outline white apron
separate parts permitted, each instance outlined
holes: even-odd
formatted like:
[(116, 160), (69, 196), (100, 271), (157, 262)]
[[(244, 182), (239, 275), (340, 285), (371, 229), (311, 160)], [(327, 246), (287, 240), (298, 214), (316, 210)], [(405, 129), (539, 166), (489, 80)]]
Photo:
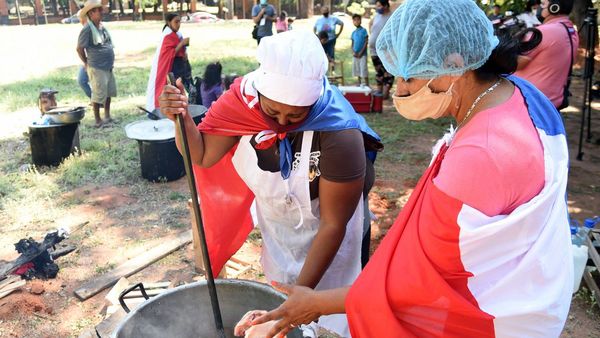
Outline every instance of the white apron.
[[(309, 168), (318, 164), (318, 154), (311, 154), (313, 131), (305, 131), (303, 137), (300, 158), (296, 153), (290, 177), (284, 181), (279, 172), (262, 171), (259, 167), (256, 152), (250, 141), (252, 136), (242, 136), (232, 161), (239, 175), (255, 195), (256, 217), (263, 241), (261, 261), (266, 278), (270, 281), (294, 284), (303, 266), (306, 256), (319, 227), (319, 199), (311, 202), (309, 186)], [(354, 214), (348, 223), (345, 236), (336, 256), (315, 289), (320, 290), (342, 287), (351, 285), (361, 271), (361, 247), (363, 220), (363, 203), (360, 199)], [(345, 314), (320, 317), (318, 325), (345, 337), (350, 337), (347, 321)]]

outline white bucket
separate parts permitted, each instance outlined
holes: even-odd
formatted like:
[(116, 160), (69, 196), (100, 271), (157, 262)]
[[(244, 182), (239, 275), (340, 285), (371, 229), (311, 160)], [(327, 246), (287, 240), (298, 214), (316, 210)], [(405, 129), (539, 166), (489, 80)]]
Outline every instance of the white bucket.
[(585, 245), (580, 246), (572, 245), (574, 265), (574, 284), (573, 293), (577, 292), (579, 288), (588, 258), (588, 247)]

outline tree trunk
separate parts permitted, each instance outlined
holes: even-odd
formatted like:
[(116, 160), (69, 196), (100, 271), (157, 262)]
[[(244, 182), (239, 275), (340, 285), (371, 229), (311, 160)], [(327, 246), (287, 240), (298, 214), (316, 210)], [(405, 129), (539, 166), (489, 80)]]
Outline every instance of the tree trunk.
[(298, 0), (299, 2), (299, 10), (298, 17), (301, 18), (308, 18), (313, 16), (313, 12), (314, 2), (313, 0)]
[(123, 0), (118, 0), (119, 10), (121, 15), (124, 15), (124, 11)]

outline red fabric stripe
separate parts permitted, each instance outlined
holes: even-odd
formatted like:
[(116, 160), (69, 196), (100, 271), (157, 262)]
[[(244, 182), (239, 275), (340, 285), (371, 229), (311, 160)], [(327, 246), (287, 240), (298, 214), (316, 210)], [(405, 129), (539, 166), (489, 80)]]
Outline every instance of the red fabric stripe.
[(346, 306), (352, 337), (494, 337), (493, 317), (479, 309), (475, 298), (468, 289), (467, 280), (473, 275), (465, 270), (460, 258), (459, 237), (460, 229), (456, 221), (463, 203), (446, 195), (434, 186), (432, 179), (437, 173), (445, 147), (431, 167), (426, 171), (389, 232), (351, 289), (346, 300)]
[(175, 49), (180, 40), (176, 33), (173, 32), (163, 37), (163, 38), (157, 63), (157, 68), (155, 82), (155, 88), (154, 99), (155, 107), (159, 107), (159, 102), (158, 100), (163, 89), (167, 82), (166, 78), (169, 71), (171, 71), (172, 66), (175, 55)]
[[(225, 136), (253, 135), (265, 130), (271, 129), (267, 123), (263, 118), (258, 103), (250, 109), (245, 101), (240, 89), (242, 78), (237, 78), (228, 90), (216, 101), (212, 104), (202, 122), (198, 127), (199, 131)], [(248, 100), (254, 99), (249, 96)]]
[(194, 172), (199, 195), (205, 232), (213, 274), (216, 277), (227, 261), (243, 244), (253, 227), (253, 223), (250, 213), (250, 207), (254, 199), (254, 195), (238, 175), (231, 161), (233, 155), (237, 146), (230, 150), (217, 164), (210, 168), (201, 168), (194, 165)]

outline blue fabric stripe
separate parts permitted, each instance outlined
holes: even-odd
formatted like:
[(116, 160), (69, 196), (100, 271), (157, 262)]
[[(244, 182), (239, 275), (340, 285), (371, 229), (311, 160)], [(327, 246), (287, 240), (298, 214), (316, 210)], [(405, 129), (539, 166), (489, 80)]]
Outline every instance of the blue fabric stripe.
[[(354, 108), (345, 98), (338, 88), (330, 85), (326, 78), (324, 80), (324, 92), (313, 106), (306, 120), (295, 132), (310, 131), (338, 131), (350, 129), (358, 129), (363, 133), (376, 140), (381, 141), (380, 137), (368, 125), (364, 117), (355, 112)], [(290, 175), (292, 159), (293, 155), (290, 143), (286, 138), (280, 142), (280, 167), (282, 178), (287, 179)], [(375, 157), (374, 153), (370, 153), (369, 157), (374, 163)]]
[(546, 134), (551, 136), (560, 135), (566, 135), (564, 126), (561, 115), (548, 98), (529, 82), (523, 79), (513, 75), (507, 77), (507, 79), (514, 83), (520, 90), (525, 100), (531, 118), (535, 126), (540, 129), (545, 131)]

